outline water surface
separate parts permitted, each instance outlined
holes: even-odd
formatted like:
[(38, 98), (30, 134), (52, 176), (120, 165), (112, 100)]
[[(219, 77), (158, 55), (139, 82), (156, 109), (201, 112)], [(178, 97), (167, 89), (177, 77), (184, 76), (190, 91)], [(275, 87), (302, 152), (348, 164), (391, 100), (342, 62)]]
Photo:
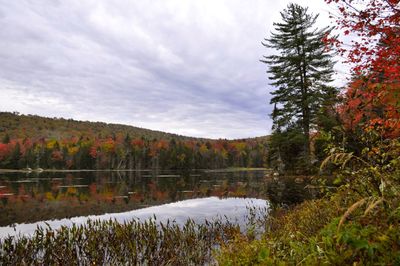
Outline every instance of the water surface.
[(165, 224), (168, 221), (183, 225), (189, 219), (193, 220), (195, 223), (200, 224), (205, 222), (205, 220), (210, 221), (217, 220), (225, 222), (227, 221), (241, 225), (246, 225), (249, 207), (260, 213), (258, 216), (267, 214), (268, 204), (266, 200), (256, 199), (232, 198), (227, 198), (221, 199), (217, 197), (209, 197), (207, 198), (191, 199), (182, 201), (125, 212), (99, 215), (93, 215), (77, 217), (66, 219), (54, 220), (0, 227), (0, 239), (8, 236), (29, 235), (33, 234), (38, 227), (47, 228), (49, 227), (55, 230), (62, 226), (83, 225), (89, 220), (99, 220), (104, 221), (112, 219), (121, 223), (136, 219), (143, 221), (150, 219), (156, 219), (157, 223), (161, 222)]
[[(307, 180), (301, 180), (296, 182), (294, 178), (265, 178), (266, 171), (194, 171), (190, 173), (182, 173), (175, 171), (154, 172), (150, 171), (132, 171), (112, 172), (108, 171), (86, 172), (74, 172), (66, 173), (60, 172), (48, 173), (8, 173), (0, 174), (0, 226), (5, 226), (17, 223), (33, 223), (38, 221), (69, 218), (73, 217), (125, 212), (164, 204), (192, 199), (213, 197), (222, 198), (250, 198), (267, 200), (272, 203), (292, 204), (314, 196), (316, 192), (305, 188), (308, 182)], [(221, 210), (228, 207), (220, 206)], [(191, 207), (196, 210), (196, 205)]]

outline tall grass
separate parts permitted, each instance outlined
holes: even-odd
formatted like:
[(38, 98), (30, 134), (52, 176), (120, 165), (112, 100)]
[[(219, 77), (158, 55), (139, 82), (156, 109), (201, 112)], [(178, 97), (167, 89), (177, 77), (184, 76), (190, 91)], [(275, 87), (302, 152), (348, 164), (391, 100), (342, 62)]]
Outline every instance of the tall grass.
[[(238, 223), (229, 221), (226, 217), (198, 224), (189, 219), (183, 226), (173, 222), (159, 223), (155, 217), (145, 221), (133, 220), (121, 223), (114, 220), (104, 221), (97, 221), (89, 220), (86, 224), (69, 227), (64, 226), (57, 230), (39, 227), (32, 236), (10, 237), (0, 240), (0, 265), (131, 265), (195, 265), (214, 264), (213, 250), (235, 238), (235, 236), (241, 234), (241, 229)], [(262, 223), (265, 219), (259, 215), (261, 211), (254, 208), (249, 208), (249, 213), (246, 218), (247, 222), (244, 228), (251, 228), (248, 234), (254, 236), (262, 227)], [(266, 208), (262, 211), (266, 215)]]

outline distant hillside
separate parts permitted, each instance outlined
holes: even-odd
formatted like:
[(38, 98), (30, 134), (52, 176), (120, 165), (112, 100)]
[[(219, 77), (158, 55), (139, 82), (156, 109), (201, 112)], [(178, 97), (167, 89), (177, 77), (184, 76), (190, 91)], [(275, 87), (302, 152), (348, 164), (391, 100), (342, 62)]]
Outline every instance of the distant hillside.
[(57, 118), (50, 118), (33, 115), (21, 115), (17, 113), (5, 112), (0, 112), (0, 138), (2, 139), (7, 133), (12, 139), (17, 138), (36, 138), (38, 137), (50, 139), (62, 139), (74, 137), (94, 137), (103, 138), (110, 137), (116, 134), (126, 136), (128, 133), (131, 138), (139, 138), (144, 137), (148, 139), (161, 139), (168, 140), (172, 139), (181, 140), (190, 140), (199, 139), (175, 134), (141, 128), (127, 125), (117, 124), (111, 124), (100, 122), (79, 121), (71, 119)]
[(109, 124), (98, 122), (76, 121), (71, 119), (55, 118), (48, 118), (32, 115), (20, 115), (16, 113), (2, 112), (0, 116), (0, 168), (11, 169), (33, 168), (56, 169), (119, 169), (123, 170), (142, 169), (213, 169), (231, 167), (264, 167), (266, 163), (268, 137), (263, 137), (235, 140), (229, 140), (221, 139), (217, 140), (194, 138), (118, 124)]
[[(145, 137), (146, 139), (181, 140), (213, 141), (213, 139), (203, 138), (197, 138), (159, 131), (152, 130), (128, 125), (99, 122), (83, 121), (55, 117), (51, 118), (34, 115), (25, 115), (14, 112), (0, 112), (0, 141), (7, 133), (12, 139), (31, 138), (62, 139), (82, 136), (91, 138), (92, 137), (102, 138), (113, 137), (115, 134), (124, 136), (128, 135), (132, 138), (138, 138)], [(250, 140), (263, 141), (268, 140), (269, 136), (259, 136), (261, 137), (247, 138), (241, 140)]]

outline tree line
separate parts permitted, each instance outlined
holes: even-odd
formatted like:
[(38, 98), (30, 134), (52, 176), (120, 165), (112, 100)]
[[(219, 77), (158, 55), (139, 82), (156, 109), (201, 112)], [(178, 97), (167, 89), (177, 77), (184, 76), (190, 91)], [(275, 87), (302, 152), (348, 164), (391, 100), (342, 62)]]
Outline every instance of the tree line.
[(188, 170), (193, 169), (211, 169), (231, 167), (265, 167), (266, 150), (265, 140), (261, 139), (238, 140), (234, 141), (222, 140), (171, 140), (139, 138), (132, 138), (128, 135), (118, 134), (104, 138), (80, 136), (63, 139), (37, 138), (11, 139), (7, 133), (0, 144), (0, 167), (12, 169), (34, 168), (55, 169), (180, 169)]

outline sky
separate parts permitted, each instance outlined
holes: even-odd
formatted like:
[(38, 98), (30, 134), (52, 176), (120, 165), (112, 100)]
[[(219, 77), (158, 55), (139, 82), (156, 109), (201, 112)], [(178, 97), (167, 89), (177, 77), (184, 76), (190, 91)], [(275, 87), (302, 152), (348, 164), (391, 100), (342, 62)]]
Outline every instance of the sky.
[(273, 107), (269, 105), (270, 93), (274, 88), (270, 86), (266, 72), (267, 66), (258, 60), (272, 52), (261, 45), (264, 38), (268, 38), (274, 23), (280, 21), (280, 12), (291, 2), (308, 5), (311, 12), (321, 14), (317, 24), (320, 28), (332, 24), (328, 17), (330, 9), (322, 0), (303, 1), (249, 0), (162, 0), (144, 1), (122, 0), (30, 0), (0, 0), (0, 111), (17, 111), (23, 114), (34, 114), (50, 117), (59, 117), (124, 124), (196, 137), (229, 139), (262, 136), (270, 133), (272, 122), (269, 116)]

